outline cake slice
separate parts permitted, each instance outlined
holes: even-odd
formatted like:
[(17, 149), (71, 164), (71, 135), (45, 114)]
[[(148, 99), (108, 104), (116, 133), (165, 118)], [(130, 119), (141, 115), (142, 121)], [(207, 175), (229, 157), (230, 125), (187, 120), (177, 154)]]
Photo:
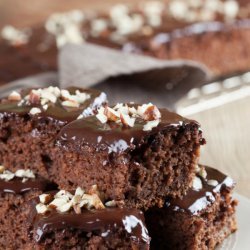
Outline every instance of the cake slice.
[(174, 197), (180, 197), (185, 194), (191, 183), (195, 174), (195, 168), (199, 155), (200, 145), (205, 143), (198, 123), (184, 118), (165, 109), (159, 109), (152, 104), (135, 105), (118, 104), (114, 107), (99, 108), (97, 115), (87, 117), (73, 122), (64, 127), (58, 135), (56, 142), (57, 146), (53, 160), (52, 179), (62, 188), (70, 189), (78, 186), (87, 189), (96, 184), (100, 187), (106, 198), (124, 202), (130, 207), (145, 208), (155, 205), (162, 206), (166, 195)]
[(42, 89), (30, 89), (24, 90), (19, 93), (14, 91), (7, 97), (0, 102), (0, 163), (10, 170), (14, 171), (20, 168), (25, 169), (31, 169), (35, 172), (47, 178), (49, 175), (50, 166), (51, 162), (50, 155), (54, 145), (54, 140), (60, 129), (68, 123), (82, 116), (93, 115), (98, 106), (106, 103), (106, 95), (96, 90), (85, 89), (81, 89), (74, 87), (62, 90), (56, 87), (49, 87)]
[(89, 193), (84, 192), (81, 188), (77, 188), (75, 192), (68, 192), (62, 189), (57, 193), (45, 193), (34, 199), (29, 202), (26, 207), (26, 212), (22, 215), (27, 217), (27, 227), (28, 231), (27, 238), (22, 247), (26, 249), (133, 249), (138, 250), (149, 249), (150, 238), (144, 223), (144, 216), (142, 212), (138, 210), (125, 208), (121, 209), (116, 207), (114, 201), (103, 203), (100, 194), (94, 185)]
[(146, 221), (152, 241), (151, 249), (179, 249), (191, 250), (200, 249), (213, 249), (232, 233), (236, 231), (237, 227), (236, 223), (235, 212), (237, 201), (232, 198), (232, 191), (235, 184), (232, 179), (215, 169), (208, 167), (200, 166), (199, 172), (193, 183), (193, 186), (182, 199), (166, 199), (165, 205), (162, 209), (156, 208), (151, 208), (145, 213)]
[(25, 222), (24, 218), (20, 215), (23, 213), (22, 208), (23, 204), (29, 200), (47, 191), (56, 189), (56, 185), (45, 179), (37, 176), (30, 170), (26, 170), (20, 169), (14, 173), (6, 170), (1, 165), (0, 170), (0, 223), (1, 227), (0, 234), (0, 249), (19, 249), (22, 244), (22, 242), (25, 232), (23, 225)]

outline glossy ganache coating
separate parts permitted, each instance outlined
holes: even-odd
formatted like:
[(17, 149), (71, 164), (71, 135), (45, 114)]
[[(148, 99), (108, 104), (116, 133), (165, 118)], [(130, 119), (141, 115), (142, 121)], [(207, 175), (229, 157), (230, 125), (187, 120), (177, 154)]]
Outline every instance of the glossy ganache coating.
[(6, 193), (10, 193), (18, 195), (21, 194), (23, 194), (30, 191), (45, 191), (54, 190), (58, 187), (56, 185), (48, 180), (44, 179), (45, 178), (40, 177), (33, 179), (29, 179), (25, 181), (24, 182), (22, 178), (19, 178), (15, 177), (14, 179), (9, 181), (1, 180), (0, 181), (0, 194)]
[(147, 229), (144, 222), (144, 216), (142, 212), (136, 209), (131, 209), (107, 208), (99, 210), (86, 210), (79, 214), (74, 213), (76, 212), (60, 213), (54, 210), (46, 214), (37, 214), (35, 207), (38, 202), (38, 199), (34, 199), (30, 201), (31, 211), (29, 220), (31, 227), (30, 235), (32, 235), (34, 241), (40, 243), (52, 232), (61, 230), (65, 233), (71, 229), (76, 229), (88, 233), (92, 232), (103, 237), (112, 237), (112, 233), (118, 229), (122, 228), (127, 235), (126, 238), (130, 238), (135, 244), (141, 245), (149, 245), (150, 239)]
[(160, 123), (150, 131), (144, 131), (143, 126), (147, 123), (143, 120), (137, 119), (133, 127), (125, 127), (114, 122), (102, 123), (94, 116), (87, 117), (79, 120), (73, 121), (62, 129), (57, 138), (57, 145), (67, 149), (75, 150), (79, 152), (84, 145), (94, 147), (98, 151), (100, 150), (117, 153), (132, 149), (142, 144), (147, 137), (158, 132), (166, 130), (170, 130), (177, 127), (177, 128), (184, 127), (188, 125), (199, 127), (199, 123), (182, 117), (165, 109), (160, 109), (161, 115)]
[[(83, 92), (90, 95), (90, 98), (86, 100), (83, 104), (81, 104), (79, 108), (67, 107), (63, 106), (61, 101), (59, 98), (55, 104), (50, 104), (46, 111), (43, 110), (41, 104), (30, 104), (18, 105), (19, 101), (9, 101), (7, 98), (0, 101), (0, 117), (8, 116), (13, 114), (17, 115), (22, 116), (28, 115), (32, 107), (42, 108), (40, 109), (43, 111), (35, 116), (39, 119), (47, 118), (63, 123), (67, 123), (77, 119), (78, 116), (82, 114), (86, 115), (92, 115), (94, 110), (103, 104), (107, 102), (106, 95), (102, 92), (97, 91), (99, 90), (89, 89), (84, 89), (75, 87), (71, 87), (66, 89), (71, 93), (69, 94), (74, 94), (76, 90)], [(23, 99), (29, 93), (31, 89), (27, 89), (20, 92)]]
[[(178, 199), (167, 200), (165, 206), (176, 211), (185, 211), (195, 215), (199, 214), (199, 212), (203, 211), (208, 206), (215, 202), (217, 192), (220, 193), (223, 188), (227, 188), (231, 190), (235, 185), (234, 181), (229, 177), (217, 170), (213, 168), (205, 166), (207, 174), (206, 179), (202, 179), (202, 189), (197, 191), (192, 188), (190, 188), (185, 196), (181, 199), (177, 198)], [(213, 186), (208, 184), (208, 180), (213, 180), (217, 181), (217, 185)]]

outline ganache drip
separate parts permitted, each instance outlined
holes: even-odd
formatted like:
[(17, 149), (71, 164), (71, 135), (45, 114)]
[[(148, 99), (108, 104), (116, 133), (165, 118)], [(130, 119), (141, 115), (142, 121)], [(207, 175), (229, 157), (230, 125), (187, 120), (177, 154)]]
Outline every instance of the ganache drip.
[[(202, 179), (202, 189), (198, 190), (193, 190), (195, 189), (190, 188), (185, 196), (181, 199), (179, 198), (171, 200), (171, 199), (166, 201), (166, 207), (173, 209), (175, 211), (186, 211), (194, 215), (196, 215), (208, 206), (214, 203), (216, 199), (216, 194), (220, 192), (223, 188), (227, 188), (232, 189), (235, 184), (233, 180), (219, 171), (215, 169), (209, 167), (205, 167), (207, 174), (206, 179)], [(208, 180), (213, 180), (217, 181), (217, 185), (213, 186), (208, 184)]]

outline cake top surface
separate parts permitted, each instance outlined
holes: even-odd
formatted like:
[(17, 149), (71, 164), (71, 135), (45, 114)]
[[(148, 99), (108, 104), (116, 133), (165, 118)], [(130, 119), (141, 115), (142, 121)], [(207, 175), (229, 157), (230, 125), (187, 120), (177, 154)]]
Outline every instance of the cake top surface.
[(199, 125), (194, 121), (189, 120), (169, 111), (165, 109), (159, 109), (153, 104), (149, 103), (149, 104), (138, 105), (130, 104), (118, 104), (112, 108), (108, 107), (98, 109), (97, 115), (84, 118), (73, 122), (63, 128), (57, 138), (57, 144), (66, 149), (71, 149), (80, 151), (84, 146), (92, 146), (97, 150), (118, 153), (131, 149), (142, 143), (146, 136), (149, 136), (158, 132), (176, 127), (184, 126), (188, 124), (192, 124), (198, 127)]
[(47, 191), (52, 190), (56, 188), (56, 185), (55, 185), (49, 181), (41, 177), (36, 176), (31, 170), (27, 169), (28, 170), (20, 169), (15, 172), (12, 172), (8, 170), (5, 170), (3, 166), (0, 166), (0, 193), (25, 194), (24, 193), (31, 191)]
[(49, 88), (37, 89), (28, 89), (24, 90), (19, 93), (14, 91), (6, 98), (1, 101), (0, 106), (0, 114), (15, 114), (24, 115), (29, 114), (33, 116), (42, 117), (47, 117), (52, 118), (59, 121), (65, 122), (69, 122), (83, 116), (92, 115), (97, 108), (104, 103), (106, 103), (106, 94), (93, 89), (84, 89), (73, 87), (66, 89), (61, 90), (56, 87), (47, 87)]
[(175, 211), (187, 211), (193, 215), (197, 215), (202, 211), (215, 202), (216, 198), (216, 194), (220, 192), (224, 187), (231, 189), (236, 185), (233, 179), (220, 172), (220, 171), (210, 167), (204, 166), (199, 166), (197, 175), (194, 180), (192, 189), (191, 187), (182, 200), (178, 198), (173, 200), (166, 201), (166, 207), (170, 207)]
[(33, 238), (38, 242), (42, 241), (46, 234), (56, 230), (66, 230), (69, 228), (74, 228), (82, 230), (86, 232), (99, 231), (103, 237), (107, 237), (116, 227), (123, 228), (136, 242), (143, 242), (148, 244), (150, 240), (147, 230), (145, 226), (143, 213), (137, 209), (117, 208), (114, 203), (111, 201), (104, 203), (98, 190), (96, 184), (87, 192), (80, 188), (70, 192), (63, 190), (56, 192), (45, 193), (30, 201), (31, 212), (30, 215), (30, 222), (32, 226)]

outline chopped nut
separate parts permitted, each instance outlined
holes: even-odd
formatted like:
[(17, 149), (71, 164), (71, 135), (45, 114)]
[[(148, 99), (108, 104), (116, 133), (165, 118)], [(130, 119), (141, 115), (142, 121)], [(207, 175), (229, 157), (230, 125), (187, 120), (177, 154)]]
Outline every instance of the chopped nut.
[(133, 127), (135, 122), (135, 118), (132, 118), (128, 115), (120, 113), (120, 117), (122, 124), (126, 126)]
[(48, 208), (46, 205), (40, 203), (36, 205), (36, 209), (37, 213), (42, 214), (46, 213), (49, 209)]
[(65, 190), (60, 190), (57, 194), (56, 192), (55, 198), (63, 198), (67, 200), (74, 198), (73, 197), (73, 195), (69, 192)]
[(66, 107), (79, 108), (80, 104), (79, 106), (79, 103), (73, 100), (66, 100), (68, 101), (64, 101), (63, 100), (62, 105)]
[(41, 91), (41, 98), (42, 98), (51, 102), (52, 103), (56, 103), (57, 99), (56, 95), (54, 95), (52, 91), (48, 89), (43, 89), (45, 90)]
[(71, 209), (72, 205), (69, 201), (68, 203), (66, 203), (62, 205), (57, 207), (57, 209), (58, 211), (63, 213), (69, 211)]
[(116, 207), (117, 205), (116, 201), (114, 200), (112, 200), (105, 203), (106, 208), (107, 207)]
[(101, 113), (98, 113), (96, 116), (98, 120), (102, 123), (106, 123), (108, 119), (107, 116)]
[(20, 94), (18, 92), (14, 91), (8, 96), (8, 100), (13, 101), (20, 101), (22, 98)]
[(49, 106), (46, 104), (44, 105), (43, 106), (43, 110), (46, 111), (47, 110)]
[(218, 181), (216, 180), (210, 179), (212, 180), (208, 180), (207, 183), (208, 185), (213, 186), (214, 186), (214, 187), (218, 185)]
[(15, 172), (16, 177), (25, 178), (35, 178), (35, 176), (33, 172), (34, 171), (29, 170), (31, 169), (23, 170), (25, 169), (20, 169), (16, 171), (16, 174)]
[(55, 198), (48, 206), (50, 208), (54, 209), (58, 209), (58, 208), (63, 206), (63, 205), (67, 204), (69, 200), (68, 200), (63, 197), (59, 198)]
[(82, 196), (85, 192), (82, 188), (78, 187), (77, 188), (75, 192), (75, 196)]
[[(103, 204), (98, 195), (94, 194), (93, 195), (85, 194), (82, 197), (82, 199), (83, 203), (80, 205), (85, 204), (83, 205), (86, 205), (88, 209), (90, 209), (94, 207), (96, 209), (103, 209), (105, 208)], [(84, 202), (85, 201), (87, 202), (84, 204)]]
[(205, 169), (206, 168), (202, 166), (200, 169), (199, 173), (197, 174), (204, 179), (208, 178), (207, 177), (207, 173)]
[(195, 178), (194, 178), (192, 186), (194, 190), (198, 191), (201, 190), (203, 186), (202, 183), (201, 179), (199, 177), (195, 176)]
[(109, 121), (117, 121), (120, 117), (118, 112), (117, 112), (113, 109), (109, 107), (105, 107), (104, 111), (104, 115), (106, 115), (106, 117), (107, 117)]
[(51, 194), (41, 194), (39, 197), (40, 202), (46, 205), (47, 204), (52, 201), (53, 197)]
[(229, 1), (225, 1), (224, 6), (224, 12), (226, 19), (233, 19), (237, 17), (239, 10), (239, 3), (237, 1), (233, 0), (227, 0)]
[(4, 171), (5, 170), (4, 166), (0, 165), (0, 173), (1, 175)]
[(158, 108), (154, 105), (150, 106), (148, 106), (142, 115), (143, 119), (147, 121), (149, 121), (156, 120), (161, 118), (161, 114)]
[(28, 97), (31, 104), (39, 104), (40, 102), (40, 98), (41, 98), (40, 94), (38, 90), (31, 90), (29, 95)]
[(152, 121), (148, 121), (143, 127), (143, 131), (149, 131), (153, 129), (155, 127), (157, 127), (160, 121), (158, 120), (154, 120)]
[(15, 174), (7, 170), (4, 170), (2, 174), (0, 174), (0, 179), (7, 181), (8, 181), (12, 180), (15, 176)]
[(38, 114), (42, 112), (41, 109), (35, 107), (31, 109), (29, 113), (33, 115), (34, 115)]
[(73, 205), (73, 208), (76, 214), (81, 214), (81, 208), (79, 204), (75, 205)]
[(82, 200), (82, 196), (80, 195), (74, 195), (74, 196), (71, 201), (73, 206), (74, 205), (80, 204), (81, 200)]
[(201, 169), (199, 165), (197, 163), (195, 166), (195, 173), (199, 174), (197, 173), (199, 173)]

